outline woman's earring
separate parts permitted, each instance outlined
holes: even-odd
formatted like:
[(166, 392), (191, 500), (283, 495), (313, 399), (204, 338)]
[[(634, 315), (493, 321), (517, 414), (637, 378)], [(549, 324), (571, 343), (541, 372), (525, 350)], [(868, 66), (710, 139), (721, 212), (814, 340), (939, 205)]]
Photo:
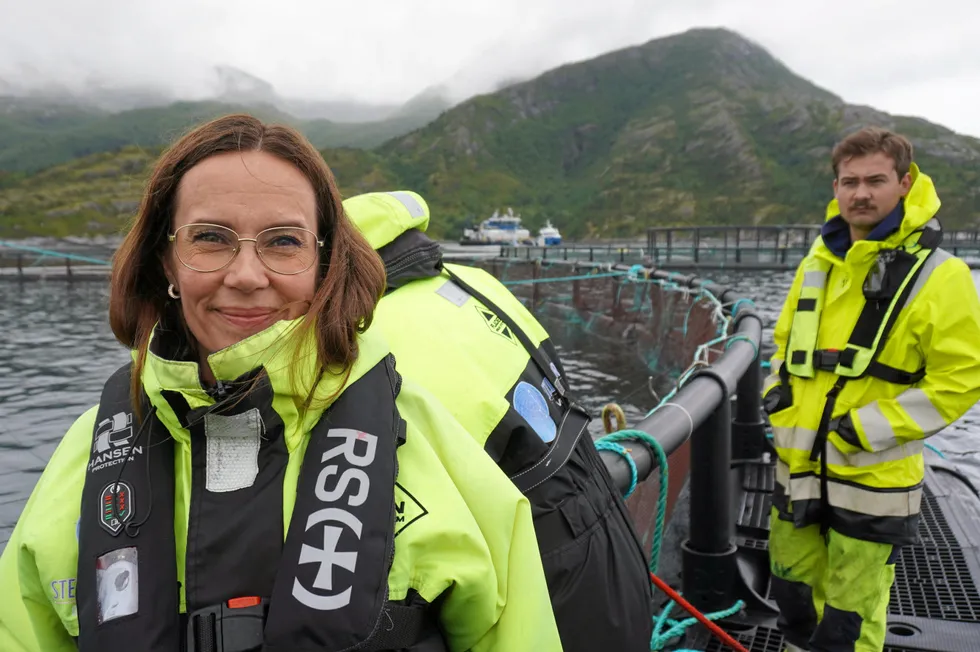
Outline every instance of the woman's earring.
[(173, 299), (179, 299), (180, 297), (179, 293), (176, 290), (174, 285), (170, 284), (167, 291), (168, 295)]

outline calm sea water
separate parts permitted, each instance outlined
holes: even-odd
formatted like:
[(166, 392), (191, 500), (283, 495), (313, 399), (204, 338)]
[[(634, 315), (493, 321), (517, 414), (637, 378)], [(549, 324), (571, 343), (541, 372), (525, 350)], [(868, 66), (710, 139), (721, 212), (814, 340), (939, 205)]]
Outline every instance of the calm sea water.
[[(127, 353), (114, 339), (106, 321), (107, 287), (99, 282), (69, 284), (61, 281), (24, 283), (0, 282), (0, 550), (4, 546), (23, 507), (42, 470), (66, 430), (81, 413), (97, 402), (104, 380), (129, 357)], [(572, 383), (584, 404), (597, 412), (606, 402), (618, 401), (633, 422), (656, 403), (648, 387), (649, 371), (637, 356), (624, 347), (597, 340), (565, 324), (544, 322), (561, 349)], [(713, 280), (731, 285), (754, 299), (766, 322), (764, 356), (771, 352), (771, 329), (792, 276), (788, 273), (744, 273), (739, 275), (715, 274)], [(980, 488), (980, 408), (974, 408), (962, 419), (929, 442), (962, 464)], [(593, 425), (597, 435), (602, 427), (597, 420)]]

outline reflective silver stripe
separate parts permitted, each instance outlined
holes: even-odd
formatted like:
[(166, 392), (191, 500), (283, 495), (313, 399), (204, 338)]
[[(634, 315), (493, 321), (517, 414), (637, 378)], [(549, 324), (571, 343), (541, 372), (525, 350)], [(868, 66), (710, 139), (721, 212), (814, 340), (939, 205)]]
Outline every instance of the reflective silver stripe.
[(400, 201), (406, 208), (412, 217), (422, 217), (425, 215), (425, 211), (423, 207), (416, 198), (412, 194), (402, 191), (392, 191), (385, 193)]
[(915, 455), (921, 455), (924, 450), (924, 443), (920, 440), (913, 440), (904, 444), (900, 444), (893, 448), (877, 452), (862, 451), (846, 455), (840, 452), (832, 443), (828, 444), (827, 462), (831, 465), (855, 467), (854, 468), (871, 466), (877, 464), (902, 460)]
[(906, 309), (916, 297), (930, 277), (932, 272), (940, 265), (954, 256), (942, 249), (936, 249), (923, 266), (903, 309)]
[(913, 387), (900, 394), (897, 398), (897, 402), (906, 413), (927, 436), (940, 431), (948, 425), (945, 419), (939, 412), (924, 391), (919, 388)]
[[(920, 440), (912, 440), (903, 444), (897, 444), (890, 449), (873, 452), (862, 451), (844, 455), (833, 443), (827, 442), (827, 461), (829, 465), (849, 467), (865, 467), (887, 462), (893, 462), (923, 453), (924, 443)], [(816, 431), (801, 427), (774, 427), (772, 428), (774, 445), (778, 448), (792, 449), (810, 451), (816, 438)]]
[(823, 270), (804, 271), (804, 277), (802, 287), (807, 287), (822, 288), (826, 285), (827, 272)]
[[(929, 399), (923, 390), (916, 388), (910, 388), (895, 398), (895, 401), (905, 413), (914, 426), (927, 437), (945, 428), (948, 424)], [(886, 450), (899, 445), (900, 442), (896, 436), (893, 425), (882, 411), (877, 401), (855, 411), (871, 448), (876, 451)]]
[(773, 426), (772, 429), (774, 445), (778, 448), (804, 450), (809, 452), (812, 448), (816, 435), (816, 431), (801, 427), (785, 426)]
[[(884, 516), (903, 517), (918, 513), (921, 505), (922, 489), (918, 488), (907, 491), (877, 491), (829, 480), (827, 484), (828, 500), (831, 506), (874, 516)], [(821, 496), (820, 478), (815, 475), (789, 479), (789, 500), (818, 500)]]
[(855, 411), (868, 443), (874, 451), (886, 450), (898, 445), (891, 424), (882, 412), (877, 402), (873, 402)]

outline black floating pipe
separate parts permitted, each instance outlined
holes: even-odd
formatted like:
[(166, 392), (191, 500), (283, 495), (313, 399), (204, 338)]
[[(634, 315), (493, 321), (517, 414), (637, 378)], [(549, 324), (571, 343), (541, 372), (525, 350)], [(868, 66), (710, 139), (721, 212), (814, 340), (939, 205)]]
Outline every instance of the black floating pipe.
[[(712, 555), (732, 552), (734, 536), (734, 516), (730, 508), (731, 434), (731, 407), (721, 379), (710, 371), (697, 372), (717, 385), (710, 397), (702, 395), (707, 403), (709, 398), (716, 407), (706, 420), (697, 426), (692, 437), (690, 461), (690, 536), (686, 547), (694, 552)], [(689, 577), (685, 571), (685, 581)]]
[[(669, 403), (636, 424), (632, 428), (655, 436), (668, 457), (691, 437), (695, 429), (709, 418), (723, 398), (733, 394), (741, 377), (756, 359), (762, 333), (762, 321), (749, 306), (738, 309), (733, 333), (741, 338), (732, 340), (727, 350), (711, 367), (712, 377), (697, 373), (684, 384)], [(600, 456), (617, 486), (624, 494), (630, 486), (631, 474), (628, 463), (617, 453), (610, 451), (600, 451)], [(650, 448), (641, 445), (632, 447), (631, 457), (637, 469), (638, 482), (645, 480), (656, 466)], [(722, 303), (728, 303), (733, 299), (724, 296)], [(726, 460), (726, 468), (730, 462), (730, 458)]]
[(762, 373), (759, 360), (754, 360), (738, 382), (736, 393), (737, 397), (736, 412), (732, 425), (733, 443), (733, 457), (739, 459), (760, 459), (766, 449), (766, 425), (762, 417), (761, 401)]
[[(696, 429), (691, 442), (690, 501), (690, 537), (681, 544), (682, 558), (682, 591), (689, 601), (703, 611), (710, 612), (728, 608), (734, 603), (739, 587), (738, 549), (735, 543), (734, 511), (731, 502), (731, 405), (726, 394), (709, 418)], [(721, 387), (721, 379), (708, 372), (709, 377)]]

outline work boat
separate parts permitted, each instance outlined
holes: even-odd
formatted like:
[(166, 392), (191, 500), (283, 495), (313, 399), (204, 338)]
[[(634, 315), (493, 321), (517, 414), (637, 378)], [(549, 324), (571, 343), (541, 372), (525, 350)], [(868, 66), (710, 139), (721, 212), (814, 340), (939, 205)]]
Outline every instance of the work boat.
[(491, 217), (484, 220), (477, 226), (464, 227), (462, 239), (458, 242), (463, 245), (509, 244), (507, 245), (524, 244), (531, 240), (530, 231), (523, 226), (520, 216), (514, 214), (512, 209), (508, 208), (507, 214), (502, 215), (495, 211)]
[[(679, 328), (663, 333), (634, 319), (651, 305), (666, 306), (668, 291), (694, 298), (706, 293), (713, 299), (704, 313), (722, 317), (717, 333), (708, 328), (692, 364), (669, 393), (645, 418), (629, 425), (615, 404), (606, 405), (602, 420), (614, 435), (598, 438), (596, 446), (613, 480), (624, 494), (638, 534), (650, 552), (651, 579), (659, 590), (651, 650), (782, 652), (785, 645), (776, 624), (778, 612), (770, 597), (768, 542), (776, 460), (769, 426), (760, 402), (763, 366), (760, 356), (763, 324), (750, 298), (703, 279), (636, 265), (510, 258), (472, 261), (498, 276), (530, 309), (583, 325), (620, 343), (647, 328), (650, 341), (664, 341), (661, 358), (684, 348), (673, 338)], [(902, 549), (888, 606), (886, 652), (975, 652), (980, 640), (980, 496), (954, 464), (927, 450), (918, 544)], [(699, 306), (681, 309), (684, 335), (695, 330)], [(546, 283), (573, 285), (567, 296), (550, 295)], [(713, 356), (700, 355), (713, 344), (717, 350)], [(614, 303), (604, 307), (597, 302), (611, 296)]]
[(537, 246), (556, 246), (561, 244), (562, 240), (559, 230), (551, 224), (550, 219), (539, 231), (537, 242)]

